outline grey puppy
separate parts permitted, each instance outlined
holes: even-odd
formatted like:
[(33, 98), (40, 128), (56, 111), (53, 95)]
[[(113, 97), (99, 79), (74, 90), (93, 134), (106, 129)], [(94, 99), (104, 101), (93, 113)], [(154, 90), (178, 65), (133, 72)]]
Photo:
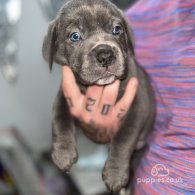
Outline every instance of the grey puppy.
[[(112, 83), (117, 79), (121, 80), (118, 98), (119, 100), (123, 94), (128, 80), (133, 76), (137, 77), (139, 81), (139, 87), (134, 101), (125, 118), (122, 117), (123, 121), (120, 129), (116, 136), (113, 137), (110, 144), (109, 154), (103, 172), (103, 179), (110, 190), (116, 192), (127, 185), (129, 178), (130, 167), (131, 165), (130, 161), (135, 151), (141, 148), (145, 145), (146, 139), (152, 127), (154, 119), (154, 105), (153, 94), (146, 74), (137, 64), (134, 57), (133, 43), (131, 30), (125, 20), (122, 12), (113, 4), (106, 0), (71, 0), (63, 6), (56, 18), (50, 23), (47, 35), (45, 37), (43, 45), (43, 56), (52, 68), (53, 61), (59, 64), (64, 64), (69, 65), (74, 74), (82, 92), (85, 93), (88, 86), (93, 84), (102, 85), (106, 85)], [(70, 98), (64, 97), (61, 86), (54, 107), (54, 117), (52, 125), (53, 138), (52, 157), (55, 164), (62, 170), (69, 171), (71, 167), (77, 160), (77, 155), (75, 135), (75, 124), (81, 126), (80, 122), (71, 116), (69, 106), (73, 106)], [(89, 104), (86, 108), (89, 113), (92, 106), (95, 100), (89, 98)], [(107, 114), (110, 105), (104, 105), (102, 112), (103, 116)], [(117, 113), (120, 119), (125, 108), (121, 108), (121, 113)], [(93, 136), (87, 135), (93, 140)]]

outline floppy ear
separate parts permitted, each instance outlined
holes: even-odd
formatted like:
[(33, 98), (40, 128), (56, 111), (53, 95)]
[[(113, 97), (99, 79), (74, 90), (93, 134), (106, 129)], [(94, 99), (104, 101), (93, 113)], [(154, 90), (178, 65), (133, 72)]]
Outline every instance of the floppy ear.
[(129, 43), (128, 41), (129, 47), (133, 55), (135, 55), (134, 50), (134, 45), (135, 47), (134, 42), (134, 37), (133, 32), (130, 26), (126, 27), (129, 29), (127, 29), (128, 35), (127, 34), (129, 41)]
[(56, 20), (52, 21), (52, 23), (50, 23), (47, 34), (46, 35), (44, 38), (44, 40), (42, 50), (43, 56), (45, 60), (49, 63), (50, 70), (52, 69), (52, 65), (54, 60), (54, 57), (56, 53), (57, 48), (56, 47), (57, 32), (56, 27), (56, 21), (54, 21)]
[(126, 18), (125, 20), (126, 26), (125, 24), (126, 28), (125, 26), (126, 29), (124, 30), (128, 33), (126, 33), (127, 39), (128, 47), (133, 55), (135, 55), (134, 50), (134, 38), (133, 31), (129, 23), (129, 21), (128, 23)]

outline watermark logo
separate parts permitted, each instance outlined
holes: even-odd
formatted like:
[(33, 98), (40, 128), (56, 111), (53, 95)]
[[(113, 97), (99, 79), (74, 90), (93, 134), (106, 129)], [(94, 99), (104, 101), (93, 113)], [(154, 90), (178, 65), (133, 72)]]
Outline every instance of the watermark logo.
[(153, 167), (151, 170), (151, 175), (154, 176), (162, 177), (163, 176), (168, 176), (169, 174), (169, 169), (166, 168), (165, 165), (161, 164), (157, 164), (154, 166)]
[(181, 177), (176, 178), (172, 178), (170, 175), (170, 171), (165, 165), (161, 164), (157, 164), (153, 166), (150, 173), (151, 173), (151, 177), (141, 178), (137, 178), (137, 184), (144, 183), (148, 184), (159, 183), (181, 183), (179, 184), (183, 183), (183, 178)]

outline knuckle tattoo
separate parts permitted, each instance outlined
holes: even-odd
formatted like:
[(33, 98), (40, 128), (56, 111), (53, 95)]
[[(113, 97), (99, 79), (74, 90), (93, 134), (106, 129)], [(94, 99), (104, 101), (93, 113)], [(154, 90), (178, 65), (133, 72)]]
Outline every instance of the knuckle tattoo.
[(108, 104), (104, 104), (101, 111), (101, 115), (108, 115), (109, 111), (112, 106), (113, 105)]
[(73, 103), (71, 98), (69, 97), (65, 97), (65, 98), (67, 102), (69, 107), (72, 108), (73, 107)]
[(86, 108), (85, 106), (86, 111), (91, 112), (92, 112), (92, 106), (94, 106), (96, 102), (96, 100), (90, 97), (86, 99), (88, 100), (87, 101)]
[(121, 121), (125, 118), (126, 114), (126, 110), (124, 109), (120, 109), (119, 113), (117, 114), (117, 118)]

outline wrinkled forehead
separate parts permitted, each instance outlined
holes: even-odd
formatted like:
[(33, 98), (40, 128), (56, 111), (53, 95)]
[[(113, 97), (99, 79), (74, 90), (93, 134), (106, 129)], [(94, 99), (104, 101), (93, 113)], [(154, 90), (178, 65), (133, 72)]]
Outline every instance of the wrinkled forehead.
[(61, 19), (64, 25), (67, 27), (71, 28), (76, 27), (82, 30), (82, 28), (93, 30), (100, 29), (100, 28), (104, 29), (108, 26), (113, 25), (113, 24), (118, 25), (122, 23), (122, 18), (121, 14), (115, 7), (109, 6), (104, 6), (100, 4), (95, 4), (93, 5), (79, 5), (73, 9), (72, 8), (70, 9), (67, 7), (63, 10)]

